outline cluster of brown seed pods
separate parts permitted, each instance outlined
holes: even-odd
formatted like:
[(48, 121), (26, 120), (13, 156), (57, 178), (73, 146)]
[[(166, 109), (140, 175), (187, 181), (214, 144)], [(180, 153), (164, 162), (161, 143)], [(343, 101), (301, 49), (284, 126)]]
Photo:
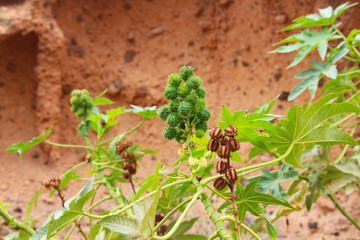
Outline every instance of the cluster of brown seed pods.
[(134, 153), (130, 152), (128, 152), (125, 150), (133, 145), (134, 144), (130, 141), (125, 141), (121, 142), (118, 142), (116, 143), (116, 147), (117, 153), (123, 158), (127, 160), (122, 163), (122, 169), (125, 170), (123, 177), (126, 179), (130, 179), (132, 175), (134, 175), (136, 172), (137, 163), (136, 162), (134, 159), (135, 157)]
[(59, 188), (61, 181), (59, 178), (55, 178), (48, 180), (44, 182), (44, 186), (47, 188), (50, 188), (51, 187), (55, 189), (59, 189)]
[(219, 190), (222, 190), (228, 183), (231, 188), (238, 178), (236, 171), (234, 167), (230, 165), (230, 161), (231, 153), (240, 150), (240, 144), (238, 140), (234, 138), (237, 136), (237, 129), (235, 126), (229, 125), (227, 129), (224, 130), (224, 135), (221, 129), (216, 128), (210, 131), (210, 136), (211, 138), (207, 146), (208, 150), (213, 152), (217, 152), (217, 155), (221, 158), (217, 161), (216, 166), (217, 172), (221, 174), (225, 174), (226, 180), (222, 177), (218, 177), (214, 182), (214, 187)]

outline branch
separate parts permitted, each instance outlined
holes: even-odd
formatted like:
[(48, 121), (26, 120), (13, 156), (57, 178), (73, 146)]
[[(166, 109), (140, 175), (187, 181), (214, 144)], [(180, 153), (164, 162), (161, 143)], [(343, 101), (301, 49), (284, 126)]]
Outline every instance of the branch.
[(33, 228), (26, 224), (17, 220), (1, 207), (0, 208), (0, 216), (2, 216), (5, 220), (11, 224), (15, 225), (15, 227), (24, 231), (30, 235), (31, 237), (35, 232), (35, 230)]

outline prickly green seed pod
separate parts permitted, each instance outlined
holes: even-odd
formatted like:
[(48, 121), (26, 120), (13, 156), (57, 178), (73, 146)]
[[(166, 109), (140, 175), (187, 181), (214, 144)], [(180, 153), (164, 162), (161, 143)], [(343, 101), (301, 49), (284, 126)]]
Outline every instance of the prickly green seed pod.
[(182, 79), (179, 75), (175, 74), (171, 74), (169, 77), (168, 84), (169, 82), (169, 86), (175, 87), (179, 87), (182, 82)]
[(177, 132), (175, 128), (170, 126), (168, 126), (164, 131), (163, 133), (164, 137), (168, 139), (169, 140), (171, 140), (175, 138)]
[(181, 85), (179, 88), (179, 92), (178, 92), (180, 97), (183, 99), (185, 99), (190, 93), (190, 91), (185, 85)]
[(201, 108), (205, 108), (206, 107), (206, 103), (205, 99), (199, 98), (198, 99), (198, 100), (196, 104), (196, 108), (201, 109)]
[(76, 105), (74, 105), (71, 107), (71, 111), (74, 112), (74, 113), (78, 111), (79, 107)]
[(87, 98), (85, 105), (85, 108), (91, 109), (93, 105), (93, 103), (91, 99), (92, 98)]
[(81, 92), (81, 91), (77, 89), (76, 89), (72, 91), (71, 96), (77, 96), (82, 93)]
[(167, 87), (165, 90), (164, 95), (167, 99), (172, 100), (177, 98), (178, 94), (178, 89), (174, 87)]
[(86, 103), (86, 102), (88, 98), (87, 96), (83, 95), (81, 95), (80, 98), (80, 102), (82, 103)]
[(205, 132), (201, 129), (197, 129), (196, 132), (196, 137), (201, 138), (204, 136)]
[(208, 125), (206, 121), (201, 121), (203, 122), (198, 122), (200, 123), (196, 124), (195, 128), (196, 126), (196, 130), (200, 129), (204, 131), (205, 133), (208, 129)]
[(170, 109), (169, 109), (168, 105), (163, 105), (165, 106), (160, 107), (158, 111), (159, 116), (163, 121), (167, 121), (166, 120), (168, 117), (170, 113)]
[(70, 98), (70, 101), (71, 105), (75, 105), (79, 104), (79, 98), (76, 96), (74, 96)]
[(89, 92), (85, 89), (83, 89), (82, 92), (83, 95), (88, 96), (89, 96)]
[(199, 160), (198, 165), (201, 167), (207, 167), (207, 162), (206, 158), (203, 157)]
[(207, 121), (209, 120), (211, 116), (211, 112), (207, 109), (205, 108), (201, 108), (198, 113), (197, 116), (197, 118), (201, 121)]
[(183, 115), (184, 116), (186, 116), (190, 114), (192, 110), (192, 107), (190, 103), (185, 102), (181, 102), (179, 106), (179, 113)]
[(199, 97), (200, 98), (205, 98), (206, 94), (206, 92), (205, 88), (201, 87), (200, 87), (196, 89), (196, 93)]
[(197, 76), (193, 76), (191, 77), (186, 81), (186, 85), (189, 89), (194, 90), (198, 89), (201, 85), (202, 84), (202, 80)]
[(182, 79), (186, 81), (187, 80), (193, 75), (193, 68), (190, 66), (184, 66), (180, 68), (180, 75)]
[(190, 163), (188, 164), (192, 166), (198, 164), (199, 160), (198, 159), (193, 157), (189, 157), (188, 163)]
[(83, 109), (80, 109), (74, 114), (78, 117), (84, 117), (85, 113)]
[(187, 96), (186, 95), (185, 101), (190, 103), (191, 105), (195, 106), (197, 103), (199, 99), (196, 93), (193, 92), (191, 93)]
[(175, 99), (176, 100), (173, 100), (169, 101), (169, 108), (170, 112), (178, 112), (178, 110), (180, 103), (179, 101)]
[(180, 123), (180, 119), (179, 115), (175, 113), (170, 113), (167, 119), (168, 120), (166, 120), (169, 125), (175, 127), (179, 125)]

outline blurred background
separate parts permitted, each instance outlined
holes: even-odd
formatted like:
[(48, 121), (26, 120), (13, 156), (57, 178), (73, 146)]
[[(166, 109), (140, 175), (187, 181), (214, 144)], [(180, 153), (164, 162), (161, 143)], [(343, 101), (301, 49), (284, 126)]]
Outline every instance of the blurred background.
[[(271, 100), (281, 94), (272, 112), (281, 115), (291, 106), (310, 99), (307, 91), (291, 103), (286, 100), (286, 94), (299, 82), (293, 76), (306, 67), (305, 63), (286, 70), (294, 55), (268, 54), (275, 48), (274, 44), (290, 34), (281, 30), (297, 17), (316, 12), (318, 8), (335, 7), (346, 2), (337, 0), (268, 0), (127, 0), (0, 0), (0, 199), (13, 206), (10, 210), (15, 212), (21, 218), (24, 208), (45, 179), (59, 175), (73, 164), (83, 160), (85, 152), (77, 150), (67, 150), (38, 146), (23, 157), (21, 165), (16, 157), (4, 151), (12, 143), (28, 140), (40, 134), (53, 123), (54, 129), (51, 139), (58, 142), (70, 144), (82, 144), (82, 138), (76, 138), (79, 121), (70, 111), (69, 97), (73, 89), (89, 89), (90, 95), (95, 96), (108, 89), (106, 96), (116, 102), (115, 106), (160, 106), (166, 103), (162, 94), (169, 74), (178, 72), (178, 68), (184, 65), (191, 65), (203, 80), (207, 93), (208, 108), (213, 112), (209, 127), (214, 127), (223, 104), (233, 111), (246, 109), (251, 112), (266, 100)], [(320, 198), (310, 214), (303, 210), (279, 221), (280, 234), (279, 239), (320, 239), (324, 234), (331, 239), (357, 239), (358, 232), (340, 214), (329, 200)], [(135, 133), (129, 137), (132, 141), (160, 152), (153, 156), (147, 155), (140, 161), (141, 168), (140, 179), (152, 173), (158, 159), (164, 164), (173, 164), (177, 159), (177, 145), (173, 142), (168, 142), (161, 136), (165, 124), (159, 119), (150, 119)], [(360, 27), (359, 5), (345, 12), (340, 19), (343, 24), (339, 27), (347, 35), (350, 29)], [(122, 115), (119, 124), (110, 135), (114, 136), (134, 126), (142, 118), (132, 115)], [(41, 206), (38, 212), (44, 218), (57, 207), (57, 201), (41, 195)], [(360, 206), (357, 199), (347, 199), (345, 206), (350, 212)], [(244, 144), (240, 152), (245, 160), (250, 148)], [(75, 186), (65, 190), (65, 195), (69, 196), (80, 188)], [(0, 238), (10, 230), (3, 226), (0, 230)], [(255, 160), (270, 160), (270, 156), (263, 154)], [(41, 218), (35, 226), (41, 226)], [(307, 58), (316, 58), (315, 53)]]

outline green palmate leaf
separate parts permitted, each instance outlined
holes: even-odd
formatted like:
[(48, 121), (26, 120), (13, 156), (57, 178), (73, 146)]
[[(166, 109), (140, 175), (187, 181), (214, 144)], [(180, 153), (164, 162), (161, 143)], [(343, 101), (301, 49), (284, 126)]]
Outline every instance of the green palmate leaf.
[(333, 92), (337, 92), (345, 90), (348, 91), (355, 91), (357, 90), (356, 86), (353, 81), (354, 77), (359, 77), (359, 69), (358, 67), (354, 67), (347, 70), (346, 67), (340, 75), (335, 79), (328, 81), (327, 81), (322, 90), (323, 91), (327, 94)]
[(328, 125), (326, 121), (337, 115), (348, 113), (360, 113), (360, 108), (350, 103), (329, 103), (345, 92), (339, 92), (330, 94), (324, 96), (307, 108), (297, 105), (291, 108), (288, 112), (286, 120), (284, 119), (278, 121), (278, 127), (271, 129), (272, 128), (263, 129), (270, 134), (270, 138), (271, 146), (277, 149), (280, 154), (284, 154), (292, 146), (291, 152), (284, 158), (287, 162), (297, 167), (302, 167), (301, 160), (301, 155), (306, 146), (313, 144), (317, 144), (327, 146), (338, 144), (349, 144), (354, 145), (357, 143), (347, 134), (339, 130), (334, 126)]
[(129, 219), (125, 217), (121, 216), (108, 216), (110, 217), (106, 217), (99, 222), (100, 225), (105, 227), (115, 232), (120, 233), (120, 237), (121, 236), (125, 237), (125, 239), (138, 239), (142, 237), (142, 236), (139, 231), (139, 225), (137, 221)]
[(137, 192), (133, 199), (133, 201), (135, 201), (146, 191), (150, 188), (154, 187), (153, 186), (157, 187), (161, 178), (163, 177), (163, 175), (158, 173), (156, 173), (154, 174), (149, 176), (142, 182), (147, 182), (141, 186), (139, 190), (137, 190)]
[(321, 14), (311, 14), (304, 17), (300, 17), (294, 20), (294, 24), (291, 25), (283, 29), (282, 31), (286, 31), (294, 29), (303, 28), (309, 27), (324, 26), (332, 25), (337, 18), (345, 11), (350, 8), (356, 5), (357, 3), (352, 4), (344, 3), (336, 8), (335, 10), (330, 6), (324, 9), (320, 9), (319, 12)]
[(282, 46), (272, 52), (282, 53), (286, 53), (294, 51), (298, 51), (297, 55), (293, 61), (288, 67), (288, 68), (292, 67), (296, 65), (300, 62), (312, 51), (317, 48), (320, 56), (323, 61), (326, 55), (328, 45), (328, 41), (340, 38), (336, 33), (332, 32), (332, 29), (323, 28), (319, 32), (315, 30), (311, 29), (307, 29), (298, 34), (294, 34), (294, 35), (284, 40), (280, 41), (280, 44), (285, 44), (292, 42), (296, 42), (291, 45)]
[(310, 61), (310, 64), (314, 66), (314, 68), (309, 69), (302, 72), (296, 75), (295, 77), (301, 79), (305, 79), (304, 81), (297, 85), (295, 87), (290, 94), (288, 98), (289, 101), (291, 101), (301, 94), (304, 90), (305, 91), (308, 87), (311, 94), (312, 98), (314, 97), (317, 89), (319, 80), (321, 79), (323, 75), (330, 77), (328, 78), (336, 79), (337, 77), (337, 70), (335, 65), (333, 65), (329, 62), (322, 64), (320, 62), (316, 61)]
[(126, 112), (130, 112), (141, 116), (147, 119), (152, 118), (158, 117), (157, 110), (156, 111), (156, 106), (148, 107), (143, 108), (135, 105), (129, 105), (133, 108), (131, 109), (125, 109)]
[(31, 240), (44, 240), (49, 238), (73, 222), (76, 218), (80, 216), (83, 207), (86, 202), (95, 194), (95, 190), (92, 190), (92, 186), (94, 179), (94, 175), (89, 181), (76, 196), (70, 199), (65, 202), (65, 207), (64, 208), (53, 213), (48, 217), (43, 226), (39, 228), (31, 238)]
[[(246, 111), (240, 111), (232, 113), (227, 109), (223, 106), (222, 116), (219, 117), (224, 121), (218, 122), (217, 121), (219, 128), (224, 129), (228, 127), (228, 125), (232, 125), (236, 127), (238, 135), (235, 137), (241, 142), (249, 142), (256, 146), (258, 150), (258, 154), (265, 151), (269, 150), (264, 142), (263, 138), (257, 130), (261, 128), (261, 129), (274, 128), (274, 125), (268, 122), (278, 116), (276, 115), (261, 113), (254, 113), (246, 114)], [(236, 160), (242, 161), (237, 156)]]
[(157, 190), (154, 195), (153, 200), (150, 207), (146, 213), (144, 218), (141, 224), (140, 231), (140, 233), (146, 237), (147, 238), (151, 236), (153, 234), (155, 225), (155, 219), (156, 211), (158, 206), (160, 194), (161, 192), (162, 184), (159, 186), (158, 186)]
[[(200, 235), (183, 235), (189, 230), (190, 230), (197, 220), (198, 219), (197, 217), (187, 221), (183, 221), (179, 227), (176, 230), (172, 236), (173, 239), (176, 240), (181, 239), (185, 239), (184, 236), (193, 236), (193, 238), (188, 238), (191, 239), (202, 239), (196, 237)], [(171, 230), (172, 229), (176, 222), (176, 220), (169, 224), (169, 230)], [(203, 237), (202, 235), (201, 237)]]
[(275, 226), (265, 217), (264, 217), (266, 225), (266, 229), (269, 235), (272, 239), (277, 239), (278, 235), (278, 232)]
[(245, 219), (246, 212), (249, 212), (255, 216), (261, 216), (265, 213), (265, 209), (259, 204), (270, 205), (279, 205), (294, 209), (287, 201), (281, 198), (262, 193), (256, 192), (256, 187), (260, 179), (258, 179), (249, 183), (244, 189), (241, 184), (238, 183), (236, 193), (238, 196), (237, 200), (237, 204), (239, 208), (238, 212), (240, 221), (244, 221)]
[(270, 191), (273, 196), (281, 197), (285, 197), (286, 196), (285, 191), (280, 184), (287, 181), (294, 179), (298, 174), (298, 172), (291, 169), (289, 169), (290, 164), (283, 164), (278, 172), (272, 173), (266, 170), (262, 170), (263, 176), (258, 178), (252, 179), (249, 181), (253, 181), (257, 179), (260, 179), (257, 185), (260, 189), (259, 192), (266, 193)]
[(230, 160), (232, 161), (239, 162), (243, 162), (242, 158), (241, 157), (241, 156), (237, 150), (236, 152), (232, 152), (231, 155)]
[(6, 151), (10, 153), (15, 153), (15, 152), (20, 156), (25, 153), (27, 152), (34, 146), (45, 141), (47, 136), (51, 133), (52, 129), (52, 126), (50, 126), (45, 132), (44, 134), (38, 137), (36, 137), (29, 141), (24, 143), (25, 142), (20, 142), (16, 144), (14, 144), (7, 148)]
[(186, 234), (178, 236), (175, 238), (172, 237), (172, 239), (177, 240), (207, 240), (208, 238), (202, 235), (195, 235)]

